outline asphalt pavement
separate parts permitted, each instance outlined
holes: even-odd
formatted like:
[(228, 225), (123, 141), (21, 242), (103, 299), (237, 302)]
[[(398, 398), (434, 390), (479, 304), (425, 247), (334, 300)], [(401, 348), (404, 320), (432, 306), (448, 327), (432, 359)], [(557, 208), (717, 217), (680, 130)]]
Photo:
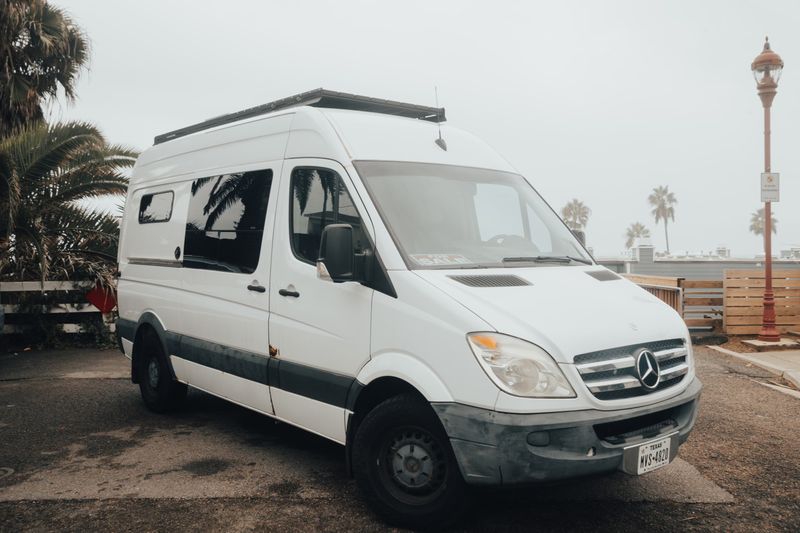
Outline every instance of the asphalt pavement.
[[(65, 350), (0, 356), (0, 531), (172, 530), (380, 531), (387, 528), (363, 504), (353, 481), (346, 474), (341, 446), (197, 391), (191, 391), (185, 407), (169, 415), (154, 415), (145, 409), (129, 376), (128, 361), (116, 351)], [(800, 519), (800, 399), (781, 392), (775, 376), (745, 362), (701, 347), (696, 349), (698, 372), (705, 385), (697, 427), (673, 464), (640, 478), (621, 474), (546, 487), (482, 492), (459, 528), (471, 530), (610, 531), (716, 530), (721, 531), (797, 531)]]

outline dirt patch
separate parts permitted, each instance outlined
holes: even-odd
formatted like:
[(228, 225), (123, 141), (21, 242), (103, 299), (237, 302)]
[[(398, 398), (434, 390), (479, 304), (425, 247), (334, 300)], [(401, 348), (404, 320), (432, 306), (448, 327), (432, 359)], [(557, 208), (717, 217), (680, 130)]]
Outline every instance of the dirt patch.
[(748, 340), (756, 338), (755, 336), (729, 336), (728, 342), (721, 345), (721, 347), (738, 353), (754, 353), (758, 351), (753, 347), (743, 343), (742, 340)]
[(230, 463), (224, 460), (211, 458), (212, 459), (206, 459), (194, 461), (187, 463), (182, 466), (182, 469), (196, 476), (207, 476), (214, 475), (227, 469), (230, 467)]
[(292, 496), (298, 493), (301, 487), (299, 483), (287, 480), (277, 483), (269, 485), (269, 488), (272, 493), (277, 494), (281, 496)]
[(139, 444), (138, 441), (133, 439), (126, 439), (105, 435), (89, 435), (84, 440), (84, 448), (78, 452), (79, 455), (88, 458), (110, 458), (118, 456), (127, 450)]

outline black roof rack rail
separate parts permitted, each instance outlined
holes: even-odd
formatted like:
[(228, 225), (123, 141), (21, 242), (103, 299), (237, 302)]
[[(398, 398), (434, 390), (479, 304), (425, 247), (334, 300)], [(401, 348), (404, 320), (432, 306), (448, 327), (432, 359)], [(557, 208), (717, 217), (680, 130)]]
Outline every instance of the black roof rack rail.
[(435, 122), (442, 122), (446, 121), (444, 108), (430, 107), (327, 90), (320, 88), (236, 112), (223, 115), (195, 124), (156, 136), (153, 144), (160, 144), (174, 139), (222, 125), (292, 107), (301, 106), (307, 106), (364, 111), (401, 116)]

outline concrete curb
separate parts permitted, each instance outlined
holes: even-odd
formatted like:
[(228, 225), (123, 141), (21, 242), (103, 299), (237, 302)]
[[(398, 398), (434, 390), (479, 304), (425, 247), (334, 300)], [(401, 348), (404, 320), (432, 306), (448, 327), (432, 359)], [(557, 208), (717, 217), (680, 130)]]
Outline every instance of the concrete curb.
[(787, 371), (783, 373), (783, 378), (792, 383), (796, 388), (800, 389), (800, 371)]
[(708, 346), (706, 347), (739, 359), (750, 363), (787, 380), (795, 387), (800, 389), (800, 372), (787, 370), (782, 368), (756, 359), (744, 354), (716, 346)]

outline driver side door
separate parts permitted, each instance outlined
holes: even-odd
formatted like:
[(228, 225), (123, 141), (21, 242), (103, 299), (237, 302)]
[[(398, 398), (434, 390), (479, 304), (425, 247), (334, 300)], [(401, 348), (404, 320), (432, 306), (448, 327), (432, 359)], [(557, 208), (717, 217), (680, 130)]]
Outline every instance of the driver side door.
[(344, 168), (329, 160), (298, 159), (285, 161), (279, 194), (271, 273), (270, 294), (271, 309), (269, 327), (270, 342), (277, 361), (278, 380), (271, 383), (273, 405), (277, 417), (341, 443), (345, 441), (345, 411), (347, 395), (358, 372), (370, 357), (370, 317), (374, 290), (356, 282), (336, 283), (318, 278), (316, 268), (322, 231), (328, 224), (343, 223), (352, 225), (356, 250), (371, 246), (367, 234), (373, 232), (370, 220), (361, 216), (365, 211), (358, 197), (350, 194), (354, 189)]

